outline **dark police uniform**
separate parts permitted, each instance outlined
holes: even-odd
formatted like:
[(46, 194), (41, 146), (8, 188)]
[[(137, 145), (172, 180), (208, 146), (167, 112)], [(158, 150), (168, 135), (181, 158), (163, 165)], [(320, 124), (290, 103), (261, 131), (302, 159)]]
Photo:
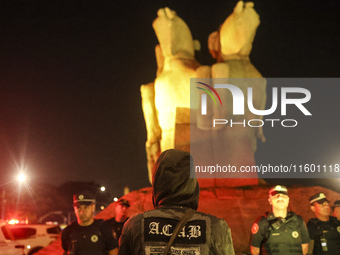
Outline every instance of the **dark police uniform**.
[(309, 243), (309, 238), (307, 229), (305, 224), (302, 218), (293, 212), (288, 212), (287, 217), (283, 219), (275, 217), (273, 213), (266, 213), (266, 215), (259, 218), (254, 224), (252, 228), (251, 245), (260, 249), (263, 245), (262, 249), (261, 254), (282, 255), (297, 255), (303, 254), (301, 244), (305, 244)]
[(62, 248), (70, 254), (75, 255), (107, 255), (109, 251), (117, 247), (116, 241), (114, 242), (112, 234), (111, 226), (103, 221), (102, 219), (95, 219), (91, 225), (87, 226), (80, 226), (76, 221), (72, 223), (63, 230), (61, 238), (62, 238)]
[(115, 217), (108, 220), (107, 221), (108, 225), (109, 223), (112, 229), (112, 234), (114, 239), (118, 247), (118, 242), (122, 232), (123, 227), (125, 223), (128, 219), (128, 217), (125, 221), (121, 222), (116, 222)]
[[(324, 222), (317, 218), (313, 218), (308, 221), (307, 225), (310, 237), (314, 242), (313, 254), (330, 254), (335, 255), (340, 254), (340, 222), (334, 217), (330, 216), (329, 221)], [(323, 247), (321, 246), (323, 242)]]

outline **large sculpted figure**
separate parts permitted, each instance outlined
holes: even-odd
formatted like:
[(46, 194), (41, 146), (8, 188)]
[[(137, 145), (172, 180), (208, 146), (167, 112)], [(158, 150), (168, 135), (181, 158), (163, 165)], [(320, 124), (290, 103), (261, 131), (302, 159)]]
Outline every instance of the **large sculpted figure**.
[[(168, 8), (158, 10), (158, 16), (152, 24), (159, 42), (155, 49), (157, 64), (158, 65), (157, 76), (154, 82), (141, 86), (142, 105), (147, 131), (147, 137), (146, 148), (148, 160), (149, 179), (151, 183), (153, 165), (161, 151), (174, 148), (176, 115), (187, 114), (190, 107), (190, 78), (195, 78), (195, 72), (199, 64), (194, 57), (194, 53), (195, 49), (199, 49), (199, 43), (193, 40), (190, 30), (184, 21), (173, 11)], [(190, 122), (189, 115), (186, 120)]]
[[(262, 110), (265, 108), (266, 98), (266, 81), (259, 72), (252, 64), (249, 58), (257, 28), (260, 23), (259, 16), (254, 9), (254, 4), (250, 2), (246, 3), (239, 1), (236, 5), (232, 14), (227, 18), (218, 31), (214, 32), (209, 36), (208, 45), (211, 55), (218, 60), (212, 67), (206, 66), (199, 67), (197, 71), (197, 77), (201, 77), (212, 78), (215, 84), (217, 78), (228, 78), (227, 83), (237, 85), (242, 91), (246, 98), (248, 86), (253, 88), (253, 105), (255, 109)], [(246, 106), (244, 115), (233, 115), (233, 99), (231, 93), (226, 89), (216, 89), (222, 99), (228, 105), (223, 107), (214, 107), (210, 100), (211, 108), (213, 113), (209, 115), (197, 115), (197, 127), (202, 130), (207, 130), (211, 133), (210, 138), (212, 146), (208, 153), (200, 149), (199, 143), (191, 149), (192, 155), (200, 160), (204, 156), (202, 165), (210, 165), (216, 162), (221, 162), (225, 165), (236, 166), (237, 170), (242, 166), (251, 166), (256, 164), (254, 156), (257, 146), (257, 139), (265, 143), (265, 136), (258, 120), (250, 123), (258, 128), (247, 126), (248, 120), (254, 120), (258, 119), (262, 120), (262, 116), (258, 116), (251, 113)], [(222, 173), (212, 176), (216, 178), (213, 185), (222, 186), (222, 185), (235, 186), (258, 184), (257, 173), (241, 173), (232, 176), (242, 178), (237, 180), (225, 179), (228, 175)], [(213, 119), (224, 119), (230, 122), (225, 125), (220, 125), (212, 126)], [(198, 133), (197, 137), (191, 136), (191, 141), (200, 140), (202, 135)], [(238, 123), (245, 123), (231, 126), (231, 121)]]
[[(244, 3), (243, 1), (239, 1), (235, 7), (233, 13), (227, 18), (218, 31), (211, 33), (208, 40), (208, 46), (211, 54), (218, 62), (211, 67), (201, 66), (197, 71), (199, 77), (224, 78), (230, 78), (238, 83), (238, 85), (246, 96), (247, 88), (252, 86), (253, 90), (253, 104), (255, 109), (262, 110), (265, 108), (266, 98), (266, 81), (262, 77), (258, 70), (254, 67), (249, 58), (256, 31), (260, 23), (259, 16), (253, 8), (254, 4), (251, 2)], [(240, 119), (262, 119), (262, 116), (257, 116), (251, 113), (246, 107), (245, 112), (245, 116), (233, 116), (231, 112), (232, 106), (232, 100), (229, 94), (224, 90), (219, 90), (221, 95), (228, 98), (228, 107), (222, 111), (217, 108), (214, 116), (210, 116), (210, 118), (202, 119), (198, 122), (198, 127), (204, 130), (211, 129), (211, 118), (232, 119), (236, 121)], [(265, 143), (262, 127), (257, 128), (252, 128), (248, 129), (252, 149), (255, 153), (257, 140), (258, 139)], [(238, 80), (232, 78), (260, 78), (258, 79), (243, 79)], [(222, 129), (223, 125), (214, 127), (216, 129)]]
[[(222, 159), (232, 165), (238, 166), (245, 165), (255, 165), (254, 154), (256, 150), (257, 139), (265, 141), (262, 128), (237, 127), (233, 128), (224, 124), (212, 129), (212, 118), (229, 119), (236, 121), (255, 119), (262, 119), (261, 115), (257, 116), (246, 110), (245, 116), (232, 116), (232, 97), (224, 90), (220, 90), (219, 94), (228, 102), (226, 107), (214, 108), (214, 114), (205, 116), (197, 115), (197, 123), (190, 120), (190, 78), (259, 78), (263, 77), (251, 63), (249, 57), (257, 28), (260, 23), (259, 16), (253, 8), (253, 3), (246, 3), (239, 1), (235, 7), (233, 13), (227, 18), (218, 31), (214, 32), (209, 36), (208, 43), (209, 50), (213, 57), (217, 59), (217, 63), (212, 66), (200, 66), (194, 58), (195, 45), (189, 29), (183, 20), (178, 17), (175, 12), (167, 8), (158, 10), (158, 16), (152, 24), (160, 44), (156, 46), (156, 56), (158, 67), (157, 76), (154, 82), (141, 86), (142, 103), (147, 132), (146, 152), (147, 150), (149, 177), (151, 183), (152, 169), (159, 154), (166, 149), (176, 148), (175, 143), (175, 128), (178, 123), (187, 123), (191, 125), (190, 138), (195, 139), (195, 134), (201, 141), (203, 136), (217, 140), (216, 146), (210, 151), (202, 151), (201, 155), (212, 160)], [(251, 82), (247, 79), (242, 84), (238, 84), (246, 96), (248, 86), (253, 87), (253, 106), (259, 110), (264, 109), (266, 101), (266, 83), (264, 79), (253, 79)], [(253, 184), (257, 184), (256, 173), (251, 178), (237, 181), (229, 180), (230, 184), (219, 180), (207, 185), (226, 185), (235, 186)], [(198, 142), (194, 147), (200, 147)], [(194, 158), (199, 162), (199, 158)]]

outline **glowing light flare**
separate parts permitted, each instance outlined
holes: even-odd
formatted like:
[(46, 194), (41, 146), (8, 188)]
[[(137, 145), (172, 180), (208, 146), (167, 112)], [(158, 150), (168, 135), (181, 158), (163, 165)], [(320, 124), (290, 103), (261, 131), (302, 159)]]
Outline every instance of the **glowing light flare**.
[(25, 182), (26, 180), (26, 175), (24, 173), (20, 173), (17, 178), (17, 180), (21, 183)]
[(103, 192), (106, 190), (105, 186), (103, 186), (99, 189)]
[(19, 220), (16, 219), (12, 219), (8, 221), (8, 224), (12, 225), (17, 224), (19, 224)]
[(116, 197), (112, 199), (114, 200), (112, 201), (117, 202), (118, 200), (118, 198)]

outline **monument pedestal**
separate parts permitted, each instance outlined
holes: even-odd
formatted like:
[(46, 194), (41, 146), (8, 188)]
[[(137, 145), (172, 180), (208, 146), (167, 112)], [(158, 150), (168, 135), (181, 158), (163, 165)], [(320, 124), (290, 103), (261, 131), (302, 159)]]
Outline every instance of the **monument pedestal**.
[[(207, 165), (216, 166), (217, 161), (219, 165), (230, 166), (234, 166), (237, 171), (241, 170), (241, 166), (255, 166), (254, 154), (250, 147), (249, 132), (243, 126), (239, 127), (231, 127), (227, 126), (220, 130), (201, 130), (197, 128), (195, 124), (184, 123), (183, 118), (184, 114), (177, 111), (177, 118), (175, 129), (175, 149), (178, 149), (190, 152), (194, 159), (194, 165), (203, 167)], [(258, 178), (257, 173), (243, 173), (239, 172), (230, 174), (226, 173), (216, 173), (212, 174), (195, 172), (201, 188), (202, 187), (219, 187), (226, 186), (233, 187), (258, 184)], [(211, 178), (206, 178), (207, 176), (211, 176)], [(190, 142), (190, 137), (192, 138), (191, 143)]]

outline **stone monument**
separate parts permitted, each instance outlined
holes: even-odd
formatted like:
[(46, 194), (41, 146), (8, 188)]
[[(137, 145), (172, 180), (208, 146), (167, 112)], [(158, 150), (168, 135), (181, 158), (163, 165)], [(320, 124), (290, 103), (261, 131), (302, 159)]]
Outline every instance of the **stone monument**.
[[(190, 30), (184, 21), (172, 10), (165, 8), (158, 11), (158, 16), (153, 22), (153, 26), (159, 42), (155, 49), (157, 63), (158, 67), (155, 82), (141, 86), (142, 105), (147, 131), (146, 149), (148, 162), (149, 179), (151, 183), (151, 173), (154, 163), (161, 152), (171, 148), (175, 148), (175, 127), (176, 119), (181, 113), (181, 108), (189, 114), (190, 102), (190, 78), (196, 77), (196, 70), (199, 65), (194, 56), (194, 51), (200, 47), (199, 43), (193, 40)], [(187, 115), (187, 123), (191, 122), (188, 115)]]
[[(248, 87), (252, 87), (253, 91), (252, 102), (255, 109), (260, 110), (265, 109), (266, 99), (266, 81), (257, 69), (252, 64), (249, 57), (257, 28), (260, 23), (259, 16), (254, 9), (254, 4), (251, 2), (244, 3), (240, 0), (235, 7), (233, 13), (228, 16), (218, 31), (211, 33), (208, 40), (208, 47), (211, 54), (218, 62), (211, 66), (200, 66), (197, 70), (196, 77), (205, 78), (211, 78), (215, 81), (220, 78), (227, 78), (231, 84), (236, 83), (246, 97)], [(228, 165), (236, 166), (238, 170), (242, 166), (251, 166), (255, 165), (254, 154), (257, 148), (257, 140), (265, 142), (265, 138), (262, 127), (256, 121), (252, 121), (253, 127), (247, 126), (248, 120), (262, 120), (263, 117), (251, 113), (246, 106), (244, 115), (233, 115), (232, 111), (233, 107), (233, 99), (231, 93), (225, 89), (216, 89), (221, 98), (227, 103), (227, 107), (211, 107), (214, 113), (206, 116), (197, 114), (197, 128), (209, 132), (210, 143), (214, 145), (212, 149), (208, 152), (196, 153), (192, 151), (193, 155), (198, 154), (203, 156), (196, 158), (195, 164), (200, 164), (201, 157), (214, 159), (210, 161), (224, 162)], [(238, 176), (243, 178), (233, 180), (222, 178), (215, 179), (214, 184), (217, 186), (240, 186), (258, 183), (257, 174), (253, 173), (241, 174)], [(238, 123), (245, 123), (244, 126), (239, 124), (234, 126), (229, 125), (218, 125), (212, 127), (212, 119), (221, 119), (232, 120)], [(203, 132), (195, 131), (195, 127), (191, 126), (191, 137), (192, 141), (196, 140), (195, 135), (202, 141)], [(199, 143), (191, 149), (199, 149)]]
[[(184, 21), (168, 8), (160, 9), (157, 17), (152, 24), (159, 42), (155, 49), (158, 68), (156, 78), (154, 82), (141, 86), (142, 104), (147, 130), (146, 153), (147, 151), (149, 177), (150, 183), (154, 163), (161, 151), (171, 148), (175, 148), (190, 151), (190, 138), (195, 139), (195, 137), (218, 140), (214, 149), (208, 153), (204, 152), (204, 156), (213, 159), (222, 159), (230, 164), (237, 166), (246, 165), (255, 165), (254, 154), (256, 150), (257, 140), (265, 141), (262, 128), (237, 127), (233, 128), (227, 125), (211, 128), (211, 116), (192, 116), (198, 105), (190, 105), (190, 78), (258, 78), (250, 84), (248, 79), (243, 80), (241, 88), (245, 95), (248, 86), (254, 87), (253, 103), (256, 110), (264, 109), (266, 101), (266, 83), (259, 72), (252, 64), (249, 58), (257, 28), (260, 23), (259, 16), (253, 8), (254, 4), (239, 1), (235, 7), (233, 13), (227, 18), (218, 31), (214, 32), (209, 36), (208, 43), (209, 50), (213, 57), (217, 59), (217, 63), (212, 66), (202, 66), (195, 60), (194, 53), (195, 49), (199, 49), (199, 44), (192, 39), (190, 30)], [(255, 173), (246, 178), (236, 179), (218, 178), (200, 179), (200, 186), (237, 186), (258, 184), (257, 174)], [(215, 108), (214, 115), (228, 119), (233, 118), (237, 120), (241, 117), (231, 115), (232, 104), (228, 103), (228, 108), (223, 110)], [(262, 119), (262, 116), (255, 116), (247, 110), (243, 119)], [(231, 95), (224, 90), (219, 93), (231, 103)], [(200, 162), (200, 157), (195, 157), (195, 164)], [(199, 148), (200, 144), (195, 143), (194, 147)], [(200, 92), (197, 91), (197, 99)]]

